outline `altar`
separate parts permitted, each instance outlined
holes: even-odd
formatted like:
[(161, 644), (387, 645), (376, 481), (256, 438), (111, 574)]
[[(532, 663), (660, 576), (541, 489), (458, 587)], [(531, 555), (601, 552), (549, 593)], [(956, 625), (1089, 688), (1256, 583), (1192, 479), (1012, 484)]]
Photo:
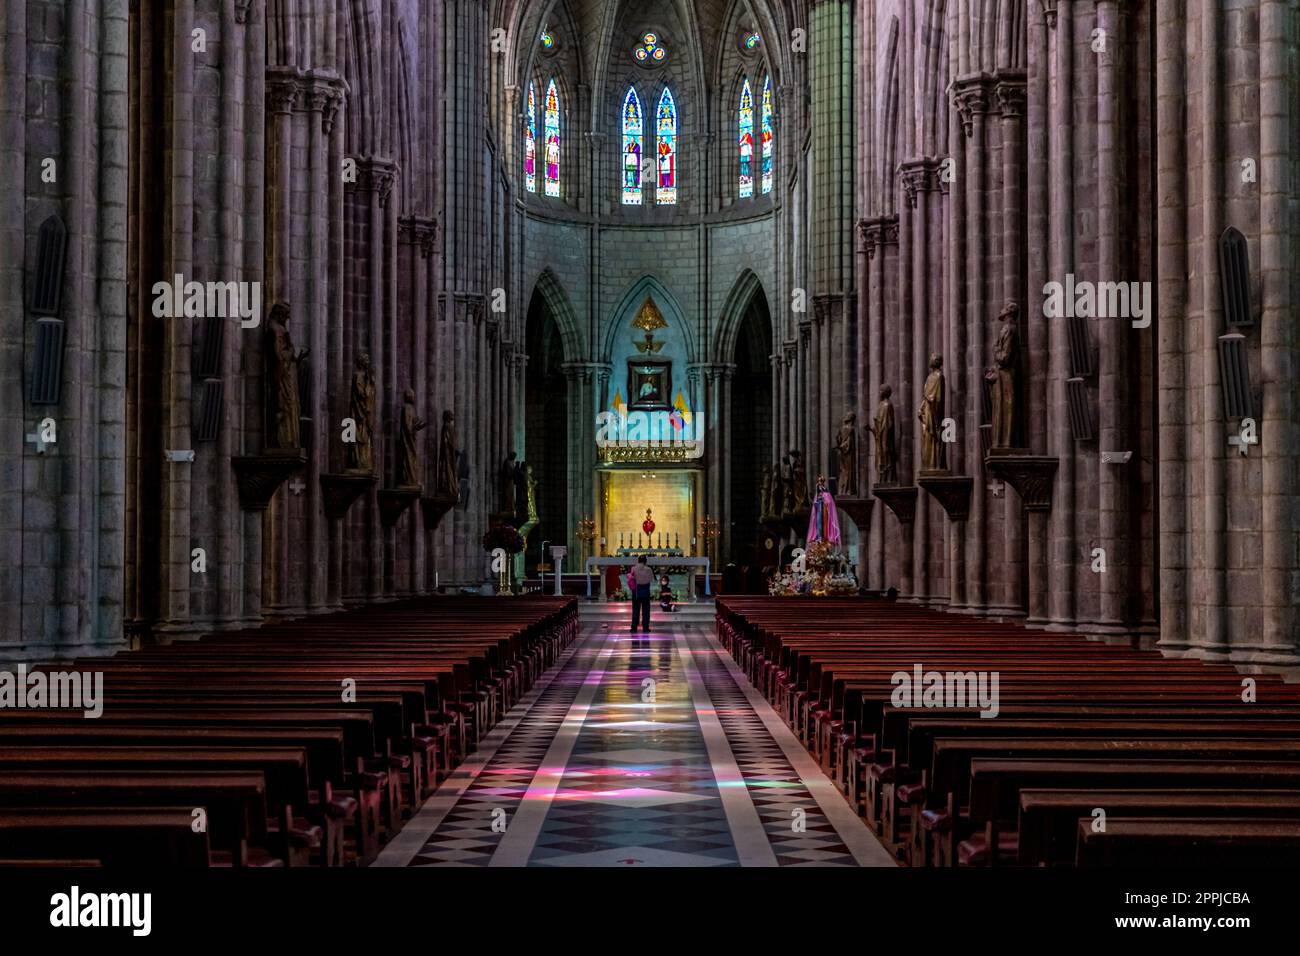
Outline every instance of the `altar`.
[[(711, 596), (711, 560), (706, 557), (689, 557), (659, 554), (648, 554), (645, 561), (656, 573), (656, 577), (665, 569), (671, 569), (670, 578), (677, 576), (688, 583), (679, 589), (674, 583), (675, 598), (680, 602), (689, 602), (699, 599), (695, 586), (696, 568), (702, 568), (704, 573), (704, 596)], [(614, 569), (620, 575), (638, 561), (637, 557), (630, 556), (589, 557), (586, 562), (587, 597), (592, 599), (592, 572), (597, 568)], [(600, 600), (609, 600), (608, 574), (600, 574)], [(657, 587), (652, 587), (652, 600), (657, 600)], [(675, 571), (682, 568), (685, 573)]]

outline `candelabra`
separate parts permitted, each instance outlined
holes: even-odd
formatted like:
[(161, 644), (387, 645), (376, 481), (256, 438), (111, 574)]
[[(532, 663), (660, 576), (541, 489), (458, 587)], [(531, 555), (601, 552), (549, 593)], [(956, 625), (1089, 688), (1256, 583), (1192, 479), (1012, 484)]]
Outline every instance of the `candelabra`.
[(705, 515), (702, 519), (700, 533), (705, 540), (706, 554), (715, 565), (717, 561), (715, 550), (716, 542), (721, 534), (721, 527), (719, 521), (710, 515)]
[(581, 559), (586, 568), (586, 560), (590, 555), (592, 545), (596, 537), (595, 522), (591, 517), (585, 516), (579, 519), (576, 537), (583, 543)]

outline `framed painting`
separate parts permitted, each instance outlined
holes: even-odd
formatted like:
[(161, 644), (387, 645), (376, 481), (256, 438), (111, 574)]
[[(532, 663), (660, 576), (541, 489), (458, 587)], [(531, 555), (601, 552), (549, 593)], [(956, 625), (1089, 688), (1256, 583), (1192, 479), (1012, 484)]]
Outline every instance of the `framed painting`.
[(671, 361), (628, 361), (628, 408), (640, 410), (669, 410), (671, 406)]

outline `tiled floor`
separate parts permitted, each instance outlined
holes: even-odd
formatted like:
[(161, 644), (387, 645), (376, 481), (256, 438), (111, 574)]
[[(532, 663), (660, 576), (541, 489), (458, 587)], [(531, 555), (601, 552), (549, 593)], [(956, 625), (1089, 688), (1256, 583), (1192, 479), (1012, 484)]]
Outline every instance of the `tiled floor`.
[(747, 684), (704, 624), (656, 621), (650, 634), (634, 634), (607, 622), (587, 621), (582, 639), (485, 740), (482, 746), (439, 790), (381, 855), (377, 866), (891, 866), (895, 864), (768, 705)]

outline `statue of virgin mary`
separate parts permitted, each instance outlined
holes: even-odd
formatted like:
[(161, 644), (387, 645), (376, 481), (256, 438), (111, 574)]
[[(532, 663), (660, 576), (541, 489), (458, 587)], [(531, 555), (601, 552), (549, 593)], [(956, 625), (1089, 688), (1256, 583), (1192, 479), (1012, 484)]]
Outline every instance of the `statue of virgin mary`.
[(835, 545), (840, 545), (841, 537), (835, 502), (828, 489), (825, 477), (820, 475), (817, 480), (815, 497), (812, 503), (807, 540), (808, 545), (820, 540)]

